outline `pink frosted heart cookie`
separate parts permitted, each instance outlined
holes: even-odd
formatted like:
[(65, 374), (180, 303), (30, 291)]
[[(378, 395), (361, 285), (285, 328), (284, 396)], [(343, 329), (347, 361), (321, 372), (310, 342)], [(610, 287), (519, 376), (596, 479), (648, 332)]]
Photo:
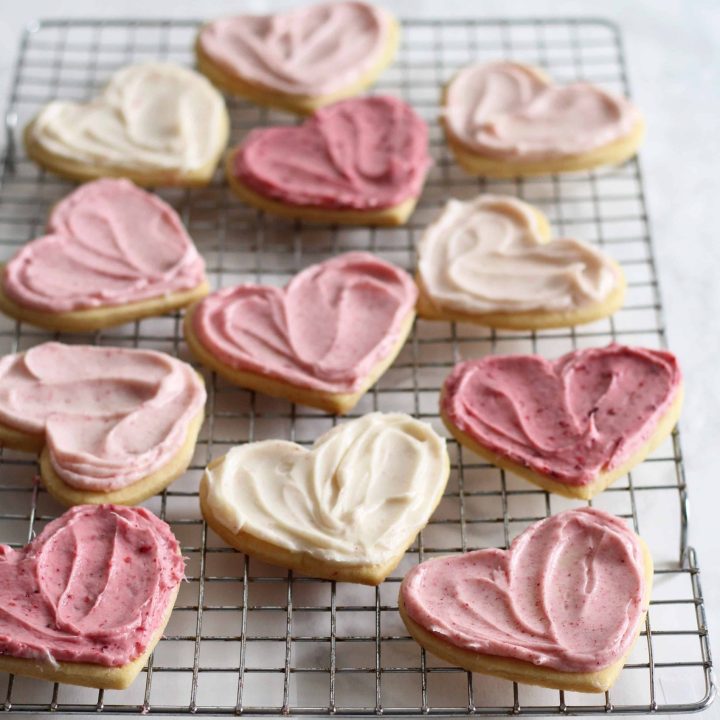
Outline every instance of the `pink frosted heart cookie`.
[(367, 3), (347, 1), (317, 4), (266, 15), (240, 15), (222, 18), (209, 23), (201, 29), (195, 44), (198, 68), (220, 88), (258, 103), (305, 114), (329, 103), (357, 94), (372, 83), (393, 58), (398, 43), (399, 25), (388, 11)]
[(458, 72), (446, 87), (443, 104), (442, 119), (449, 145), (460, 165), (471, 174), (495, 177), (508, 177), (590, 169), (601, 165), (622, 163), (635, 154), (644, 134), (644, 124), (639, 112), (628, 99), (586, 82), (556, 85), (538, 68), (510, 61), (500, 61), (469, 66)]
[(320, 109), (301, 125), (254, 129), (228, 156), (226, 172), (231, 187), (241, 199), (262, 210), (287, 217), (322, 222), (373, 225), (399, 225), (405, 222), (413, 210), (421, 191), (430, 162), (427, 125), (410, 106), (396, 98), (380, 96), (346, 100)]
[(167, 524), (145, 509), (101, 505), (74, 507), (48, 525), (30, 544), (19, 550), (0, 545), (0, 663), (0, 671), (89, 687), (123, 689), (132, 683), (159, 640), (170, 616), (184, 571), (184, 563), (178, 542)]
[(581, 508), (557, 514), (534, 524), (514, 540), (508, 550), (490, 549), (428, 560), (412, 569), (405, 577), (400, 588), (399, 611), (411, 635), (430, 652), (465, 669), (530, 684), (581, 692), (605, 692), (617, 678), (644, 622), (652, 588), (653, 562), (646, 545), (622, 520), (595, 508)]
[(6, 265), (0, 281), (0, 309), (11, 317), (50, 329), (69, 332), (90, 331), (183, 307), (205, 295), (208, 291), (203, 262), (175, 211), (159, 198), (122, 179), (102, 179), (81, 186), (55, 206), (48, 220), (47, 234), (24, 245)]
[(402, 270), (368, 253), (354, 252), (344, 254), (309, 267), (294, 277), (284, 289), (258, 285), (241, 285), (213, 293), (192, 307), (185, 318), (185, 337), (194, 355), (204, 364), (237, 385), (338, 413), (348, 412), (394, 360), (412, 327), (417, 291), (412, 279)]
[(190, 365), (160, 352), (114, 347), (72, 346), (49, 342), (21, 353), (0, 357), (0, 445), (40, 453), (41, 479), (52, 496), (67, 505), (111, 502), (126, 505), (133, 505), (162, 490), (186, 470), (191, 460), (202, 420), (206, 395), (203, 381)]
[(441, 397), (441, 414), (446, 425), (460, 443), (497, 465), (523, 477), (549, 491), (570, 497), (591, 498), (640, 462), (669, 435), (679, 416), (682, 399), (682, 380), (676, 358), (669, 352), (613, 344), (606, 347), (573, 351), (552, 362), (538, 355), (490, 356), (458, 364), (445, 381)]

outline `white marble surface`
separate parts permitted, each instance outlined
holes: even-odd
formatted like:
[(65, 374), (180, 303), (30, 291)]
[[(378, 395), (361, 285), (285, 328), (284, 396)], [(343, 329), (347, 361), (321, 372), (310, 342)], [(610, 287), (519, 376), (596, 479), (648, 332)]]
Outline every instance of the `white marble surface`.
[[(649, 131), (641, 154), (671, 347), (680, 356), (686, 379), (687, 397), (681, 425), (692, 509), (692, 543), (696, 546), (703, 569), (703, 581), (715, 651), (720, 653), (720, 536), (718, 514), (720, 483), (716, 476), (720, 454), (720, 375), (716, 369), (720, 355), (720, 241), (715, 237), (716, 224), (710, 221), (720, 201), (720, 170), (717, 163), (720, 147), (720, 4), (715, 0), (603, 0), (517, 0), (503, 4), (472, 2), (465, 0), (384, 0), (384, 4), (402, 16), (483, 13), (490, 16), (557, 15), (600, 15), (616, 20), (623, 29), (633, 95), (647, 117)], [(34, 17), (141, 16), (203, 17), (244, 9), (259, 10), (288, 6), (291, 2), (205, 0), (196, 3), (189, 0), (114, 0), (99, 4), (94, 0), (27, 0), (11, 3), (5, 0), (0, 11), (0, 104), (4, 102), (21, 28)], [(703, 715), (704, 719), (720, 718), (720, 702)]]

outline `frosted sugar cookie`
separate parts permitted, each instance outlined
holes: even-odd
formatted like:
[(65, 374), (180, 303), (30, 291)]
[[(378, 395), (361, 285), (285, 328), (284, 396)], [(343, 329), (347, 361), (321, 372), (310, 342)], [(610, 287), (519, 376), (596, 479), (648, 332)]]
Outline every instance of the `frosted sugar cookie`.
[(0, 279), (0, 310), (11, 317), (52, 330), (74, 332), (91, 331), (184, 307), (208, 293), (203, 262), (175, 211), (158, 197), (144, 191), (123, 179), (101, 179), (81, 186), (55, 206), (50, 215), (46, 234), (24, 245), (6, 265)]
[(569, 326), (596, 320), (611, 314), (622, 306), (625, 288), (624, 275), (618, 263), (598, 250), (575, 239), (552, 239), (548, 222), (540, 211), (521, 201), (510, 197), (482, 195), (471, 201), (449, 200), (441, 214), (426, 230), (418, 246), (417, 282), (420, 290), (417, 313), (424, 318), (477, 323), (499, 328), (534, 329)]
[(341, 414), (349, 411), (392, 363), (404, 344), (413, 324), (417, 291), (411, 278), (402, 270), (368, 253), (351, 252), (308, 267), (293, 278), (285, 288), (256, 285), (240, 285), (215, 292), (190, 308), (185, 317), (184, 332), (190, 349), (200, 362), (233, 383), (271, 395)]
[(227, 157), (226, 172), (231, 189), (245, 202), (268, 213), (315, 222), (372, 225), (402, 225), (410, 216), (420, 195), (431, 160), (428, 151), (428, 127), (409, 105), (394, 97), (367, 97), (342, 101), (318, 110), (301, 125), (254, 129)]
[(169, 619), (184, 572), (184, 563), (178, 542), (167, 524), (145, 509), (108, 505), (76, 506), (48, 525), (24, 548), (17, 550), (0, 544), (0, 601), (4, 610), (0, 615), (0, 671), (58, 682), (107, 689), (122, 689), (129, 686), (143, 667), (160, 638)]
[(494, 464), (510, 471), (551, 492), (569, 497), (590, 499), (639, 463), (669, 435), (678, 420), (682, 401), (682, 380), (676, 358), (669, 352), (613, 344), (606, 347), (576, 350), (552, 362), (538, 355), (490, 356), (457, 364), (444, 383), (441, 398), (441, 414), (445, 424), (459, 442)]
[(508, 550), (490, 549), (428, 560), (409, 571), (400, 588), (399, 611), (412, 637), (429, 652), (467, 670), (501, 677), (512, 681), (577, 692), (603, 692), (609, 689), (619, 674), (644, 623), (652, 589), (653, 563), (646, 544), (619, 519), (595, 508), (581, 508), (560, 513), (534, 524), (515, 539)]
[(184, 186), (206, 185), (210, 180), (227, 142), (229, 131), (229, 119), (222, 95), (201, 75), (181, 66), (157, 62), (130, 66), (117, 71), (101, 94), (88, 102), (54, 100), (44, 107), (25, 129), (24, 138), (28, 156), (41, 166), (64, 177), (81, 182), (107, 176), (126, 177), (143, 186), (179, 185)]
[(22, 353), (0, 357), (0, 445), (40, 453), (41, 479), (51, 495), (66, 505), (108, 503), (134, 505), (162, 490), (186, 470), (191, 460), (202, 420), (206, 395), (202, 379), (189, 365), (160, 352), (115, 347), (73, 346), (49, 342)]
[(419, 531), (426, 525), (443, 492), (449, 475), (449, 461), (444, 441), (428, 425), (403, 414), (373, 413), (339, 425), (316, 440), (311, 449), (287, 441), (269, 440), (236, 446), (209, 465), (200, 486), (201, 510), (210, 527), (232, 546), (262, 560), (315, 577), (377, 585), (393, 571)]
[(254, 102), (307, 115), (322, 106), (359, 93), (373, 83), (394, 57), (398, 45), (399, 25), (389, 12), (364, 2), (333, 2), (295, 8), (285, 12), (266, 15), (240, 15), (218, 19), (205, 25), (198, 35), (195, 48), (198, 67), (212, 82), (227, 92), (244, 97)]
[(565, 85), (554, 84), (542, 71), (534, 67), (509, 61), (471, 65), (458, 72), (446, 87), (443, 102), (442, 119), (448, 142), (459, 164), (470, 174), (493, 177), (508, 177), (585, 170), (604, 165), (620, 164), (635, 154), (644, 134), (644, 124), (640, 113), (629, 100), (586, 82), (576, 82)]

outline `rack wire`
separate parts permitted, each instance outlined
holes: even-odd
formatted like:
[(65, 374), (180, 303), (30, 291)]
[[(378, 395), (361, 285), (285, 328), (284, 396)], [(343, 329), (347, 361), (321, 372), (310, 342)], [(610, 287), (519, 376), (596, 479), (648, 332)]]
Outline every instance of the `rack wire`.
[[(714, 697), (712, 666), (697, 556), (688, 543), (686, 484), (678, 432), (648, 459), (593, 501), (623, 518), (649, 542), (656, 564), (654, 594), (645, 628), (615, 687), (603, 696), (551, 691), (467, 673), (425, 653), (408, 636), (396, 612), (398, 583), (412, 564), (434, 555), (507, 545), (528, 524), (579, 503), (548, 494), (484, 462), (451, 440), (452, 477), (438, 510), (392, 576), (376, 589), (311, 579), (263, 564), (227, 548), (203, 523), (197, 506), (197, 482), (208, 460), (240, 442), (280, 436), (306, 445), (338, 421), (334, 416), (235, 388), (207, 373), (209, 395), (207, 417), (190, 470), (179, 481), (146, 504), (172, 525), (187, 558), (187, 576), (166, 633), (140, 677), (127, 691), (96, 691), (3, 675), (0, 680), (0, 708), (13, 712), (289, 715), (525, 715), (689, 712), (707, 707)], [(452, 323), (418, 321), (400, 357), (350, 416), (376, 409), (408, 411), (444, 432), (437, 413), (439, 387), (455, 361), (491, 352), (537, 352), (553, 357), (575, 348), (621, 342), (664, 347), (665, 333), (640, 166), (635, 159), (618, 168), (569, 175), (491, 182), (469, 178), (455, 165), (446, 149), (436, 120), (440, 88), (457, 68), (475, 59), (512, 58), (542, 66), (559, 82), (582, 78), (628, 94), (629, 90), (619, 29), (601, 19), (528, 19), (517, 20), (403, 21), (403, 43), (397, 59), (374, 90), (404, 97), (430, 122), (434, 164), (416, 213), (404, 228), (380, 229), (309, 226), (275, 219), (245, 207), (231, 196), (220, 173), (207, 189), (161, 191), (178, 210), (207, 262), (209, 277), (217, 288), (242, 281), (282, 284), (301, 268), (345, 250), (365, 248), (412, 271), (418, 234), (449, 196), (467, 198), (483, 191), (516, 194), (546, 211), (557, 235), (572, 235), (601, 246), (620, 261), (629, 280), (626, 305), (613, 318), (575, 329), (534, 332), (504, 332)], [(7, 143), (0, 168), (0, 259), (6, 259), (22, 244), (41, 233), (49, 207), (73, 186), (37, 168), (25, 157), (17, 136), (27, 120), (46, 102), (56, 98), (86, 99), (94, 95), (115, 69), (132, 62), (162, 58), (189, 65), (197, 20), (55, 20), (33, 23), (23, 34), (6, 116)], [(62, 511), (35, 481), (36, 459), (5, 449), (0, 456), (0, 540), (19, 547)], [(0, 352), (16, 352), (48, 339), (161, 349), (189, 360), (180, 329), (182, 315), (175, 313), (87, 336), (53, 334), (0, 318)], [(291, 117), (229, 98), (234, 143), (254, 126), (294, 121)]]

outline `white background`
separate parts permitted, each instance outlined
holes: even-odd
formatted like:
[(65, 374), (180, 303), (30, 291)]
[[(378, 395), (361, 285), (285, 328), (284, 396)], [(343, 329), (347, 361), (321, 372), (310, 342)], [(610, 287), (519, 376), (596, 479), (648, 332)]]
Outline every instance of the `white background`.
[[(717, 219), (720, 198), (720, 0), (562, 0), (509, 0), (499, 3), (464, 0), (383, 0), (383, 4), (400, 16), (481, 15), (487, 17), (541, 15), (603, 16), (617, 21), (623, 27), (632, 93), (647, 118), (648, 136), (641, 153), (671, 348), (680, 358), (686, 381), (686, 400), (681, 425), (691, 504), (691, 541), (698, 550), (714, 651), (720, 652), (720, 516), (720, 482), (718, 466), (720, 459), (720, 224)], [(209, 17), (242, 10), (263, 12), (290, 6), (292, 1), (248, 0), (107, 0), (101, 3), (91, 0), (2, 0), (0, 7), (0, 105), (3, 109), (21, 30), (28, 21), (42, 17), (126, 16)], [(720, 701), (701, 716), (707, 720), (720, 718)]]

